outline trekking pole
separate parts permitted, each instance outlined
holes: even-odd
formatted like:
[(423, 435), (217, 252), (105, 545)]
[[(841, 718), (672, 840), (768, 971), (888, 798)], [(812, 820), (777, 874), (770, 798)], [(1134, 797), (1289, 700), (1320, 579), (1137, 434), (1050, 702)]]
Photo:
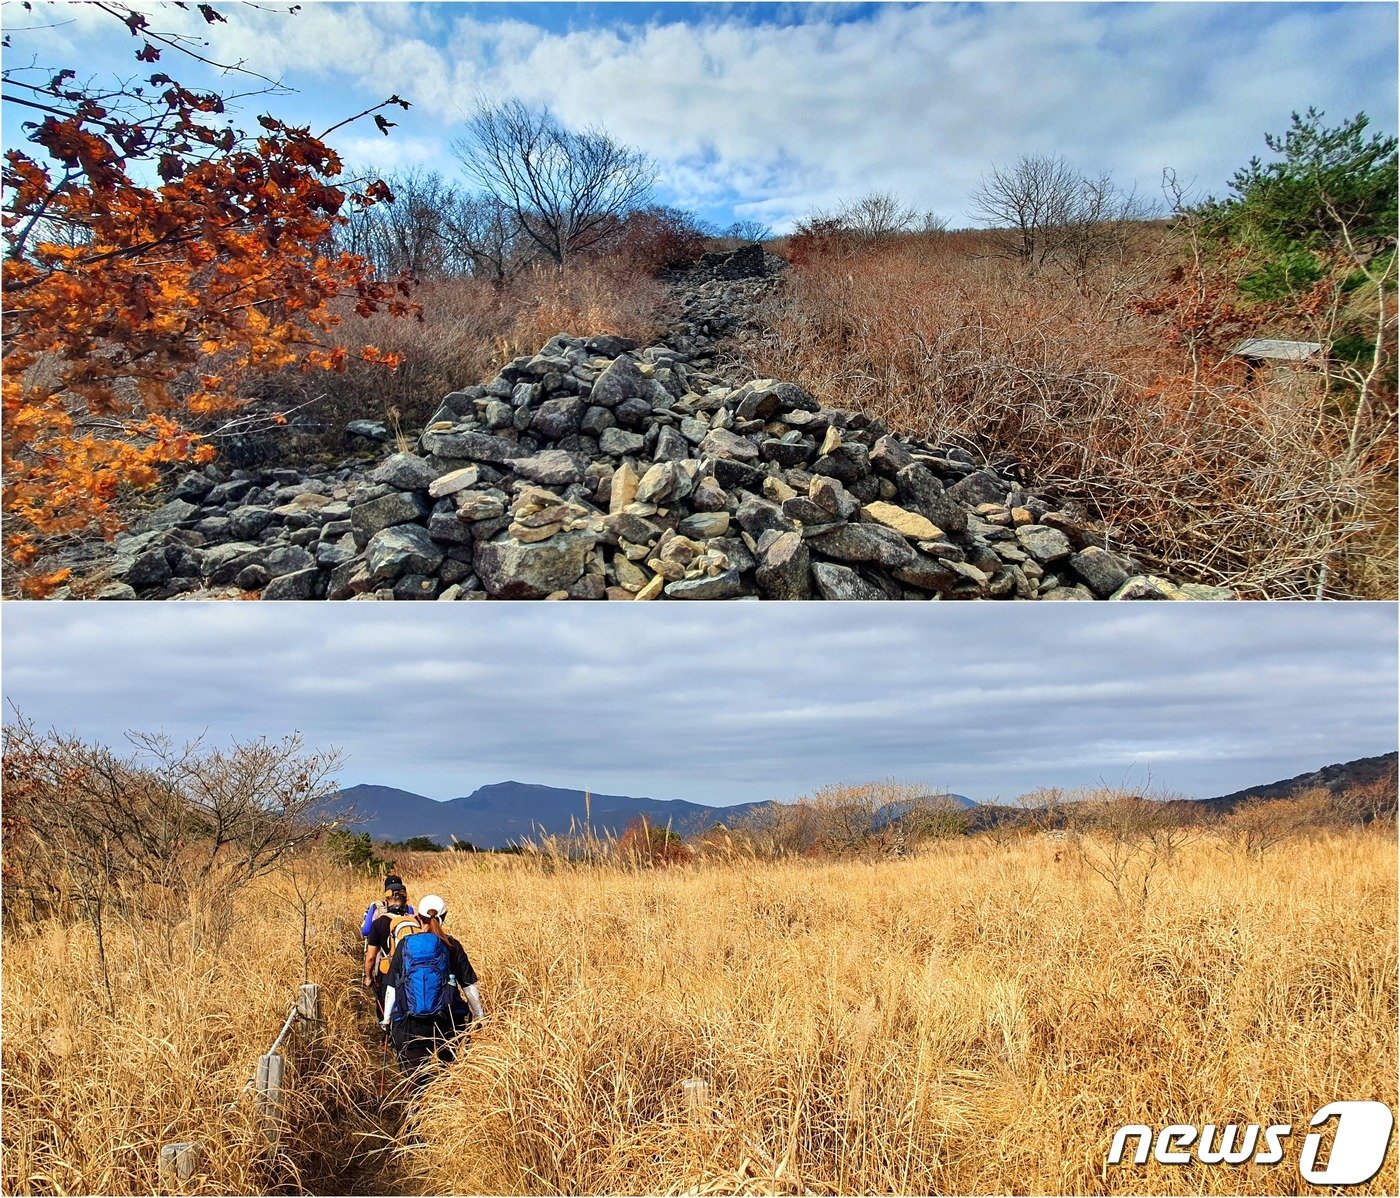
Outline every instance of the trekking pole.
[(385, 1076), (387, 1068), (387, 1054), (389, 1039), (387, 1030), (383, 1035), (381, 1046), (381, 1066), (379, 1078), (378, 1095), (381, 1100), (384, 1096), (385, 1084)]

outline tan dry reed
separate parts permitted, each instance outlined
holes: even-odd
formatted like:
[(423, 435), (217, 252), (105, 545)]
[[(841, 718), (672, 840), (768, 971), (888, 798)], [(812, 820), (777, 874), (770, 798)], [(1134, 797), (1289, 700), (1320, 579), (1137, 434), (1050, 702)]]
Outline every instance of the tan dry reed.
[[(307, 970), (326, 987), (330, 1028), (322, 1065), (313, 1067), (283, 1159), (269, 1163), (246, 1105), (229, 1107), (303, 977), (300, 926), (270, 889), (251, 897), (238, 932), (219, 954), (145, 963), (138, 977), (123, 975), (117, 1019), (99, 1014), (88, 936), (56, 922), (6, 938), (4, 1184), (6, 1193), (156, 1193), (155, 1154), (161, 1141), (203, 1137), (211, 1146), (197, 1192), (248, 1192), (270, 1183), (307, 1192), (484, 1193), (1302, 1193), (1295, 1156), (1308, 1117), (1337, 1098), (1396, 1101), (1396, 847), (1391, 833), (1319, 834), (1254, 859), (1206, 837), (1163, 864), (1146, 908), (1124, 907), (1063, 841), (957, 839), (907, 860), (853, 863), (728, 861), (647, 871), (459, 854), (399, 862), (412, 887), (440, 891), (481, 975), (490, 1018), (458, 1063), (431, 1086), (392, 1149), (366, 1159), (395, 1129), (375, 1116), (373, 1039), (354, 983), (356, 924), (375, 883), (327, 868), (321, 876)], [(1112, 1131), (1125, 1122), (1289, 1122), (1299, 1130), (1276, 1167), (1104, 1166)], [(1359, 1193), (1394, 1193), (1394, 1148), (1383, 1172)], [(704, 1110), (690, 1109), (681, 1087), (689, 1079), (709, 1084)]]

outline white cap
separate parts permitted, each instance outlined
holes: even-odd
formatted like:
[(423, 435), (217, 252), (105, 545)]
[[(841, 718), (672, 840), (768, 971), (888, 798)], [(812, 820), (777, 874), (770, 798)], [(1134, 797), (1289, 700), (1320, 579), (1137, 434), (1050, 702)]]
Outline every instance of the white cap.
[(435, 915), (442, 919), (447, 913), (447, 906), (445, 901), (441, 896), (434, 894), (429, 894), (420, 899), (415, 909), (417, 914), (424, 917)]

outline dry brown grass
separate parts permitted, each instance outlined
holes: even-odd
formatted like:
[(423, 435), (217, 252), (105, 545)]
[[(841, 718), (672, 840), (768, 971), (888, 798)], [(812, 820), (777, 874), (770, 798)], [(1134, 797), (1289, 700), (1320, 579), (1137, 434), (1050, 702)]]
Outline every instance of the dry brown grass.
[[(304, 1066), (307, 1092), (273, 1183), (314, 1192), (491, 1193), (1303, 1193), (1295, 1162), (1303, 1124), (1320, 1105), (1339, 1098), (1396, 1101), (1396, 846), (1390, 833), (1317, 834), (1260, 857), (1203, 837), (1166, 862), (1141, 914), (1120, 912), (1103, 880), (1061, 842), (1032, 837), (1002, 845), (980, 838), (944, 842), (911, 860), (833, 864), (737, 860), (642, 872), (478, 855), (424, 855), (398, 863), (413, 887), (440, 891), (481, 976), (489, 1021), (456, 1066), (432, 1084), (410, 1122), (424, 1143), (383, 1155), (377, 1172), (344, 1157), (386, 1130), (361, 1111), (373, 1104), (374, 1062), (354, 981), (353, 930), (326, 931), (332, 911), (357, 920), (374, 882), (319, 870), (308, 972), (326, 988), (330, 1027), (322, 1066)], [(158, 1193), (153, 1163), (159, 1142), (200, 1137), (212, 1146), (198, 1192), (254, 1192), (270, 1183), (255, 1123), (237, 1093), (277, 1028), (303, 971), (298, 922), (275, 880), (248, 898), (241, 932), (218, 953), (126, 956), (116, 1019), (101, 1016), (87, 935), (58, 921), (7, 935), (4, 979), (4, 1192)], [(1286, 1162), (1275, 1167), (1103, 1167), (1112, 1133), (1120, 1124), (1225, 1121), (1294, 1124)], [(710, 1083), (705, 1112), (689, 1113), (679, 1087), (688, 1078)], [(1394, 1147), (1384, 1171), (1360, 1193), (1395, 1192)]]
[(344, 936), (322, 922), (304, 972), (321, 983), (329, 1033), (315, 1052), (293, 1037), (289, 1051), (297, 1077), (281, 1151), (269, 1149), (246, 1085), (280, 1028), (304, 976), (298, 916), (287, 912), (286, 897), (273, 882), (240, 908), (241, 928), (224, 943), (198, 943), (181, 927), (166, 945), (166, 928), (129, 923), (109, 936), (117, 1001), (115, 1016), (106, 1015), (94, 942), (86, 926), (55, 921), (6, 928), (3, 986), (3, 1192), (11, 1194), (149, 1194), (173, 1192), (156, 1167), (161, 1144), (201, 1140), (206, 1156), (199, 1179), (180, 1187), (191, 1193), (245, 1193), (312, 1190), (357, 1149), (380, 1145), (373, 1111), (364, 1112), (365, 1095), (374, 1092), (378, 1059), (365, 1035), (364, 999), (350, 986)]
[[(1187, 351), (1171, 343), (1162, 318), (1138, 314), (1134, 301), (1160, 293), (1181, 250), (1161, 228), (1148, 228), (1124, 260), (1096, 266), (1079, 278), (1053, 268), (1032, 273), (998, 256), (982, 234), (964, 233), (840, 250), (799, 265), (771, 309), (772, 330), (759, 366), (764, 372), (800, 381), (826, 402), (879, 414), (899, 431), (965, 446), (981, 456), (1018, 459), (1033, 480), (1060, 484), (1150, 564), (1254, 595), (1394, 598), (1396, 591), (1394, 390), (1357, 427), (1315, 374), (1264, 373), (1251, 381), (1242, 369), (1194, 373)], [(1316, 340), (1315, 329), (1274, 323), (1257, 334)], [(1220, 349), (1248, 334), (1222, 332)]]
[(656, 332), (664, 293), (654, 278), (622, 266), (605, 262), (575, 265), (562, 273), (541, 267), (526, 272), (499, 289), (488, 281), (465, 278), (430, 281), (417, 288), (413, 297), (422, 306), (422, 320), (377, 316), (364, 320), (348, 314), (337, 334), (353, 355), (364, 342), (403, 358), (394, 372), (352, 360), (343, 374), (277, 375), (262, 379), (255, 389), (284, 409), (303, 404), (302, 417), (328, 424), (333, 439), (345, 421), (362, 418), (399, 422), (403, 428), (420, 429), (445, 393), (489, 380), (510, 358), (535, 352), (556, 333), (584, 336), (611, 334), (646, 340)]

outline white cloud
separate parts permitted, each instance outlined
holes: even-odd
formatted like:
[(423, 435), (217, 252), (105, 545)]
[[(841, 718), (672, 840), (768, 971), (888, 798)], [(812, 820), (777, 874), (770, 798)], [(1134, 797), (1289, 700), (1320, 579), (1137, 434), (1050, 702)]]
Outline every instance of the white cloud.
[(1382, 605), (1149, 605), (1125, 611), (1047, 605), (1014, 612), (998, 605), (711, 605), (707, 607), (582, 605), (565, 619), (551, 606), (478, 605), (467, 618), (447, 620), (430, 605), (126, 605), (28, 604), (5, 607), (4, 695), (37, 722), (118, 744), (125, 728), (162, 729), (181, 739), (209, 730), (214, 741), (301, 729), (313, 745), (342, 747), (352, 755), (345, 781), (375, 781), (443, 797), (508, 777), (620, 793), (708, 800), (791, 796), (830, 782), (899, 775), (983, 797), (1046, 785), (1079, 785), (1157, 766), (1161, 784), (1199, 795), (1217, 794), (1394, 747), (1396, 713), (1394, 612)]
[[(213, 41), (216, 53), (300, 86), (304, 103), (321, 104), (335, 120), (347, 113), (347, 87), (360, 96), (404, 95), (416, 105), (395, 130), (397, 165), (448, 157), (445, 145), (478, 96), (515, 95), (552, 106), (571, 125), (600, 124), (658, 159), (669, 194), (684, 205), (743, 205), (744, 212), (778, 224), (871, 188), (892, 189), (918, 208), (931, 208), (960, 224), (981, 173), (1022, 153), (1057, 153), (1090, 172), (1111, 171), (1120, 183), (1154, 195), (1166, 165), (1205, 191), (1221, 191), (1235, 168), (1263, 149), (1263, 132), (1285, 128), (1290, 111), (1317, 104), (1337, 119), (1364, 108), (1384, 125), (1396, 109), (1394, 8), (1386, 5), (1094, 4), (883, 5), (855, 18), (849, 6), (794, 6), (758, 23), (744, 6), (692, 6), (680, 20), (551, 31), (514, 17), (486, 20), (473, 5), (311, 3), (297, 17), (240, 8), (226, 25), (206, 27), (192, 13), (184, 19)], [(53, 40), (93, 38), (93, 16), (85, 12), (74, 27), (54, 31)]]
[(386, 173), (396, 172), (427, 165), (439, 168), (444, 166), (444, 148), (438, 140), (423, 136), (399, 136), (394, 130), (389, 137), (377, 132), (336, 138), (336, 146), (347, 166), (353, 169), (366, 168)]

